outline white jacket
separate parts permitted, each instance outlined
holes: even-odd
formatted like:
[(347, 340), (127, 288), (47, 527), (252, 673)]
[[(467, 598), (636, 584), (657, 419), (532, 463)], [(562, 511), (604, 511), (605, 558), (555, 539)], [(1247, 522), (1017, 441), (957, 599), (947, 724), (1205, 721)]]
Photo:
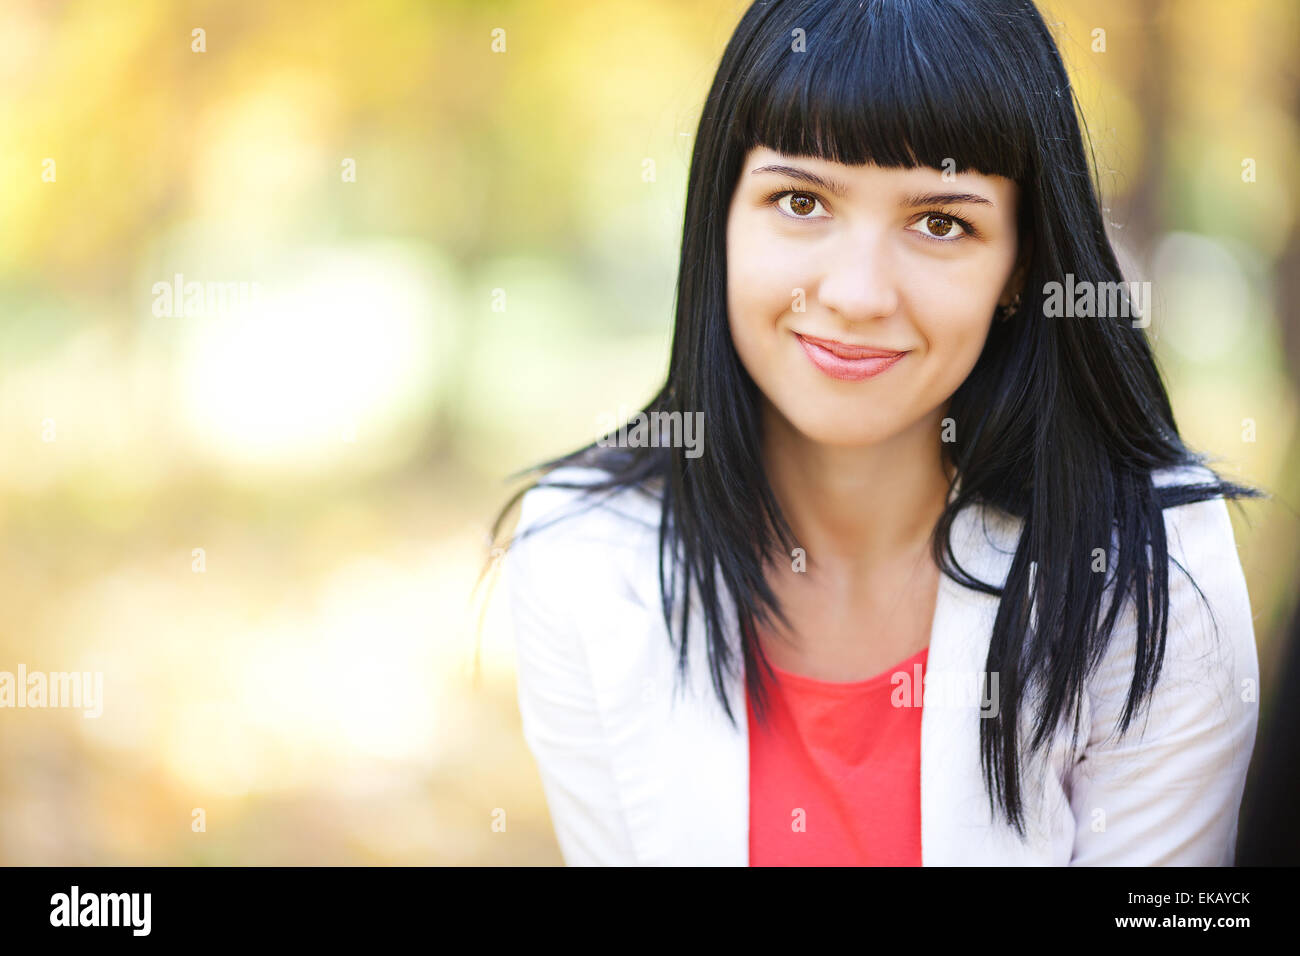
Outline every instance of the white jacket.
[[(941, 577), (929, 648), (921, 732), (921, 836), (923, 865), (1232, 865), (1243, 786), (1256, 735), (1258, 663), (1248, 594), (1224, 500), (1214, 499), (1165, 510), (1170, 555), (1192, 574), (1218, 618), (1218, 638), (1196, 590), (1171, 561), (1169, 642), (1150, 710), (1116, 743), (1116, 724), (1132, 677), (1135, 630), (1131, 610), (1120, 618), (1107, 657), (1088, 683), (1080, 740), (1082, 759), (1067, 767), (1064, 735), (1023, 769), (1022, 784), (1029, 838), (1025, 843), (990, 809), (979, 764), (977, 699), (964, 706), (952, 696), (932, 707), (928, 688), (946, 676), (965, 679), (984, 670), (998, 600)], [(726, 686), (738, 727), (731, 727), (711, 686), (699, 602), (693, 599), (689, 654), (690, 695), (673, 697), (675, 654), (663, 621), (658, 586), (658, 502), (638, 491), (624, 490), (511, 546), (504, 563), (514, 623), (519, 704), (525, 740), (536, 760), (560, 849), (568, 865), (748, 865), (748, 735), (738, 629), (730, 627), (738, 670)], [(953, 524), (953, 547), (963, 567), (986, 582), (1004, 582), (1021, 523), (970, 507)], [(569, 511), (577, 500), (577, 491), (538, 488), (525, 494), (517, 534)], [(551, 474), (558, 480), (591, 481), (596, 472), (569, 466)], [(1156, 484), (1203, 476), (1203, 470), (1176, 473), (1158, 472)], [(1028, 701), (1021, 706), (1023, 728), (1030, 718)], [(736, 616), (724, 593), (729, 623)]]

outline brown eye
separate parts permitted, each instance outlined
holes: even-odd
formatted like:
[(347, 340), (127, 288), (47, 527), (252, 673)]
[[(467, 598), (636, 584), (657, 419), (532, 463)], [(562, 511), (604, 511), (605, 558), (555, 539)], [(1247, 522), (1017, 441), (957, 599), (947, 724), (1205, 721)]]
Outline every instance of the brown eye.
[(954, 223), (949, 217), (933, 214), (928, 216), (926, 221), (927, 227), (934, 235), (942, 237), (947, 235), (951, 230)]
[(774, 199), (778, 209), (784, 215), (790, 218), (819, 219), (828, 217), (824, 209), (819, 210), (821, 203), (816, 195), (809, 193), (790, 190), (782, 193)]
[(973, 233), (965, 222), (951, 215), (933, 212), (925, 213), (913, 226), (907, 227), (930, 239), (949, 243), (960, 240)]
[(805, 216), (815, 211), (816, 205), (816, 199), (806, 194), (800, 194), (796, 193), (791, 195), (790, 201), (792, 211), (801, 216)]

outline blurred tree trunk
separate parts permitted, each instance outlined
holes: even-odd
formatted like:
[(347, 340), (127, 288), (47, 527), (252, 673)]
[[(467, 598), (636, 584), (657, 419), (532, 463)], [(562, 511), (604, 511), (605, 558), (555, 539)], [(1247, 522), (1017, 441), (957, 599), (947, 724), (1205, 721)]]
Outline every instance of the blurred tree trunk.
[(1139, 0), (1132, 14), (1144, 33), (1139, 78), (1134, 92), (1137, 111), (1147, 132), (1140, 163), (1130, 180), (1130, 187), (1114, 221), (1121, 225), (1125, 244), (1139, 261), (1148, 263), (1154, 241), (1168, 225), (1165, 206), (1168, 122), (1170, 111), (1169, 87), (1172, 69), (1181, 68), (1172, 63), (1169, 50), (1168, 5), (1166, 0)]
[[(1295, 732), (1300, 720), (1296, 693), (1300, 688), (1300, 605), (1291, 604), (1289, 630), (1284, 628), (1268, 646), (1261, 640), (1260, 653), (1262, 707), (1255, 756), (1249, 771), (1241, 815), (1238, 866), (1300, 865), (1300, 830), (1295, 809), (1300, 798), (1300, 737)], [(1288, 239), (1274, 267), (1273, 307), (1281, 328), (1286, 370), (1294, 394), (1300, 394), (1300, 310), (1296, 304), (1300, 296), (1300, 220), (1293, 218)], [(1300, 492), (1300, 435), (1290, 435), (1278, 491), (1281, 508), (1289, 508)], [(1300, 116), (1300, 72), (1292, 60), (1283, 76), (1282, 104), (1289, 116)], [(1278, 572), (1294, 581), (1292, 594), (1300, 594), (1300, 570), (1294, 560), (1279, 561)], [(1294, 544), (1290, 542), (1276, 552), (1288, 556), (1294, 554)], [(1293, 209), (1300, 199), (1292, 179)]]

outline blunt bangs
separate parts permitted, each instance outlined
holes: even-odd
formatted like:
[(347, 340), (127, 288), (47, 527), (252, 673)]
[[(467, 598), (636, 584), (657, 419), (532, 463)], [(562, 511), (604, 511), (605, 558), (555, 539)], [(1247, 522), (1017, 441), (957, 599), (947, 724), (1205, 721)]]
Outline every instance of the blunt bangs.
[[(757, 40), (742, 55), (731, 136), (742, 155), (755, 146), (852, 165), (870, 163), (885, 167), (928, 167), (1000, 175), (1022, 183), (1036, 174), (1037, 140), (1033, 112), (1049, 105), (1028, 103), (1018, 91), (1030, 88), (1042, 69), (1027, 70), (1025, 60), (1009, 52), (1005, 25), (981, 3), (954, 3), (943, 0), (866, 0), (858, 5), (813, 3), (775, 5)], [(1027, 45), (1023, 55), (1034, 57)]]

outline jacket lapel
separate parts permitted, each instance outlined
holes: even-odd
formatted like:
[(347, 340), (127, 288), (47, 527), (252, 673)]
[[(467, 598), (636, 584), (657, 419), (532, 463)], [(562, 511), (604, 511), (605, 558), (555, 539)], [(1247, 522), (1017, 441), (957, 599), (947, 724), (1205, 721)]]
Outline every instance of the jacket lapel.
[[(1000, 816), (994, 817), (980, 766), (979, 723), (993, 712), (980, 691), (1000, 598), (967, 589), (945, 575), (941, 579), (927, 663), (921, 739), (921, 806), (923, 866), (1060, 865), (1068, 863), (1074, 825), (1067, 799), (1041, 754), (1022, 767), (1022, 786), (1028, 839), (1022, 842)], [(957, 515), (952, 530), (953, 551), (962, 567), (979, 579), (1001, 586), (1005, 582), (1020, 535), (1021, 521), (970, 506)], [(1029, 730), (1029, 707), (1022, 706), (1019, 722), (1022, 741)], [(1059, 757), (1061, 743), (1055, 740), (1049, 748), (1053, 766)], [(989, 698), (997, 698), (991, 686)]]

